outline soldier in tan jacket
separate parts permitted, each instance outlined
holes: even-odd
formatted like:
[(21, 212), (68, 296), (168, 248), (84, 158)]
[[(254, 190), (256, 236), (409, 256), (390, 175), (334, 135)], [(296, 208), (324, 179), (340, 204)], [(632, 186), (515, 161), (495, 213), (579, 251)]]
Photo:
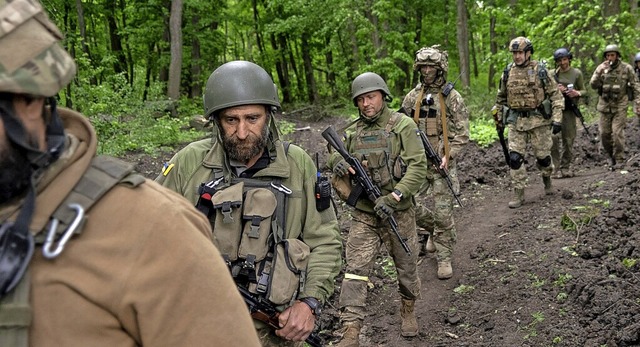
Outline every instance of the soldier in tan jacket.
[(213, 245), (208, 221), (182, 197), (132, 172), (132, 166), (111, 158), (95, 157), (97, 142), (95, 133), (86, 118), (75, 112), (56, 108), (55, 95), (71, 81), (76, 69), (74, 61), (58, 44), (61, 34), (36, 0), (0, 0), (0, 323), (0, 346), (260, 346), (247, 311), (218, 252)]

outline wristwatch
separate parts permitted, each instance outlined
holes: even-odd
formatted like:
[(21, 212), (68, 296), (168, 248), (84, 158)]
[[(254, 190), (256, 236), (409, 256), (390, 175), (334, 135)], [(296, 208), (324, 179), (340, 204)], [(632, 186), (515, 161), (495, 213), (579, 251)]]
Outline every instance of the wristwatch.
[(402, 192), (397, 189), (395, 189), (394, 188), (393, 193), (395, 193), (395, 195), (397, 195), (400, 200), (404, 197), (403, 196)]
[(309, 306), (312, 312), (315, 316), (319, 316), (321, 314), (322, 306), (321, 308), (321, 303), (316, 299), (312, 297), (304, 297), (306, 298), (302, 298), (299, 300)]

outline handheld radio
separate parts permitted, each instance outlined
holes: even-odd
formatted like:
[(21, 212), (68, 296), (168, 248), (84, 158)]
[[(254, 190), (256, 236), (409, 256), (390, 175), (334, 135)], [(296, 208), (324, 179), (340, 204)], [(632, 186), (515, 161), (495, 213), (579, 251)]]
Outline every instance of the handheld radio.
[(316, 207), (317, 211), (323, 211), (330, 207), (331, 201), (331, 186), (329, 181), (327, 177), (323, 176), (320, 171), (318, 160), (318, 153), (316, 153), (315, 162), (317, 169), (317, 180), (315, 185), (315, 189)]

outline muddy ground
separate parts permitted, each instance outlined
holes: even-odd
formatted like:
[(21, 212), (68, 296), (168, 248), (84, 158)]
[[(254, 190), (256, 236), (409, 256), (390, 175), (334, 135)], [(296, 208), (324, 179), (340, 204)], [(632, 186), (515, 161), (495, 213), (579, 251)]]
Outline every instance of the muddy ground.
[[(416, 303), (420, 332), (416, 338), (407, 339), (400, 336), (399, 298), (387, 258), (382, 253), (372, 276), (368, 301), (369, 315), (359, 339), (362, 346), (583, 346), (587, 347), (640, 346), (640, 235), (637, 231), (640, 223), (640, 128), (635, 117), (629, 120), (627, 128), (627, 161), (624, 167), (612, 172), (607, 169), (605, 157), (580, 129), (575, 145), (574, 178), (553, 179), (555, 195), (544, 196), (542, 182), (531, 154), (526, 158), (529, 178), (525, 204), (519, 209), (509, 209), (507, 203), (512, 195), (507, 169), (499, 143), (483, 149), (472, 143), (466, 147), (458, 162), (463, 206), (456, 209), (458, 240), (453, 259), (454, 277), (448, 280), (437, 280), (436, 262), (432, 254), (422, 257), (419, 267), (422, 283), (422, 299)], [(344, 124), (345, 119), (328, 114), (309, 112), (310, 117), (283, 115), (285, 119), (295, 123), (297, 130), (286, 138), (306, 149), (313, 157), (319, 152), (320, 166), (325, 166), (326, 143), (320, 134), (327, 126)], [(334, 331), (338, 329), (337, 296), (341, 281), (339, 277), (335, 294), (324, 310), (319, 330), (327, 346), (335, 343)], [(138, 163), (138, 170), (149, 177), (154, 177), (172, 153), (165, 153), (156, 157), (132, 153), (125, 158)], [(348, 210), (341, 203), (338, 209), (344, 236), (348, 232)], [(597, 134), (597, 125), (591, 125), (590, 131)]]

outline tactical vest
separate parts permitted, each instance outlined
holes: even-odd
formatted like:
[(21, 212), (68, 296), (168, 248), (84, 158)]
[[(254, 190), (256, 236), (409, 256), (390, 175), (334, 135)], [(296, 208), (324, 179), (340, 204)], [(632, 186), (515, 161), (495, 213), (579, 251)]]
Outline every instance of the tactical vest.
[[(208, 217), (212, 226), (214, 242), (227, 265), (235, 282), (252, 293), (267, 299), (277, 305), (291, 304), (299, 292), (304, 290), (306, 271), (310, 249), (305, 243), (298, 239), (286, 239), (286, 208), (288, 197), (293, 192), (281, 183), (281, 179), (265, 177), (255, 178), (233, 178), (229, 181), (225, 180), (225, 170), (213, 169), (212, 180), (201, 184), (198, 191), (198, 201), (195, 207)], [(288, 153), (288, 144), (285, 144), (285, 153)]]
[(618, 67), (603, 74), (603, 82), (602, 86), (598, 91), (599, 95), (606, 101), (615, 101), (619, 100), (625, 96), (627, 92), (627, 77), (625, 71), (624, 66), (620, 61)]
[[(133, 172), (134, 166), (114, 158), (100, 156), (92, 159), (91, 164), (70, 193), (54, 212), (50, 218), (48, 226), (34, 234), (36, 245), (41, 246), (43, 254), (46, 258), (52, 259), (61, 254), (67, 241), (73, 236), (81, 233), (86, 217), (86, 212), (115, 185), (120, 184), (133, 188), (144, 182), (144, 177)], [(18, 285), (13, 291), (0, 300), (0, 346), (9, 346), (16, 347), (29, 346), (28, 337), (31, 320), (31, 310), (29, 301), (30, 285), (30, 275), (27, 271)]]
[(503, 77), (506, 88), (508, 107), (515, 111), (529, 111), (536, 110), (542, 103), (545, 99), (545, 92), (544, 90), (547, 78), (548, 78), (546, 68), (535, 62), (525, 69), (519, 68), (512, 69), (512, 64), (508, 65), (504, 72)]
[(407, 168), (395, 153), (391, 152), (391, 141), (390, 137), (391, 131), (396, 123), (403, 115), (394, 111), (384, 128), (365, 131), (363, 123), (359, 123), (356, 127), (356, 135), (354, 139), (354, 151), (353, 155), (361, 162), (368, 172), (369, 176), (375, 185), (384, 190), (392, 191), (394, 184), (392, 178), (399, 182)]

